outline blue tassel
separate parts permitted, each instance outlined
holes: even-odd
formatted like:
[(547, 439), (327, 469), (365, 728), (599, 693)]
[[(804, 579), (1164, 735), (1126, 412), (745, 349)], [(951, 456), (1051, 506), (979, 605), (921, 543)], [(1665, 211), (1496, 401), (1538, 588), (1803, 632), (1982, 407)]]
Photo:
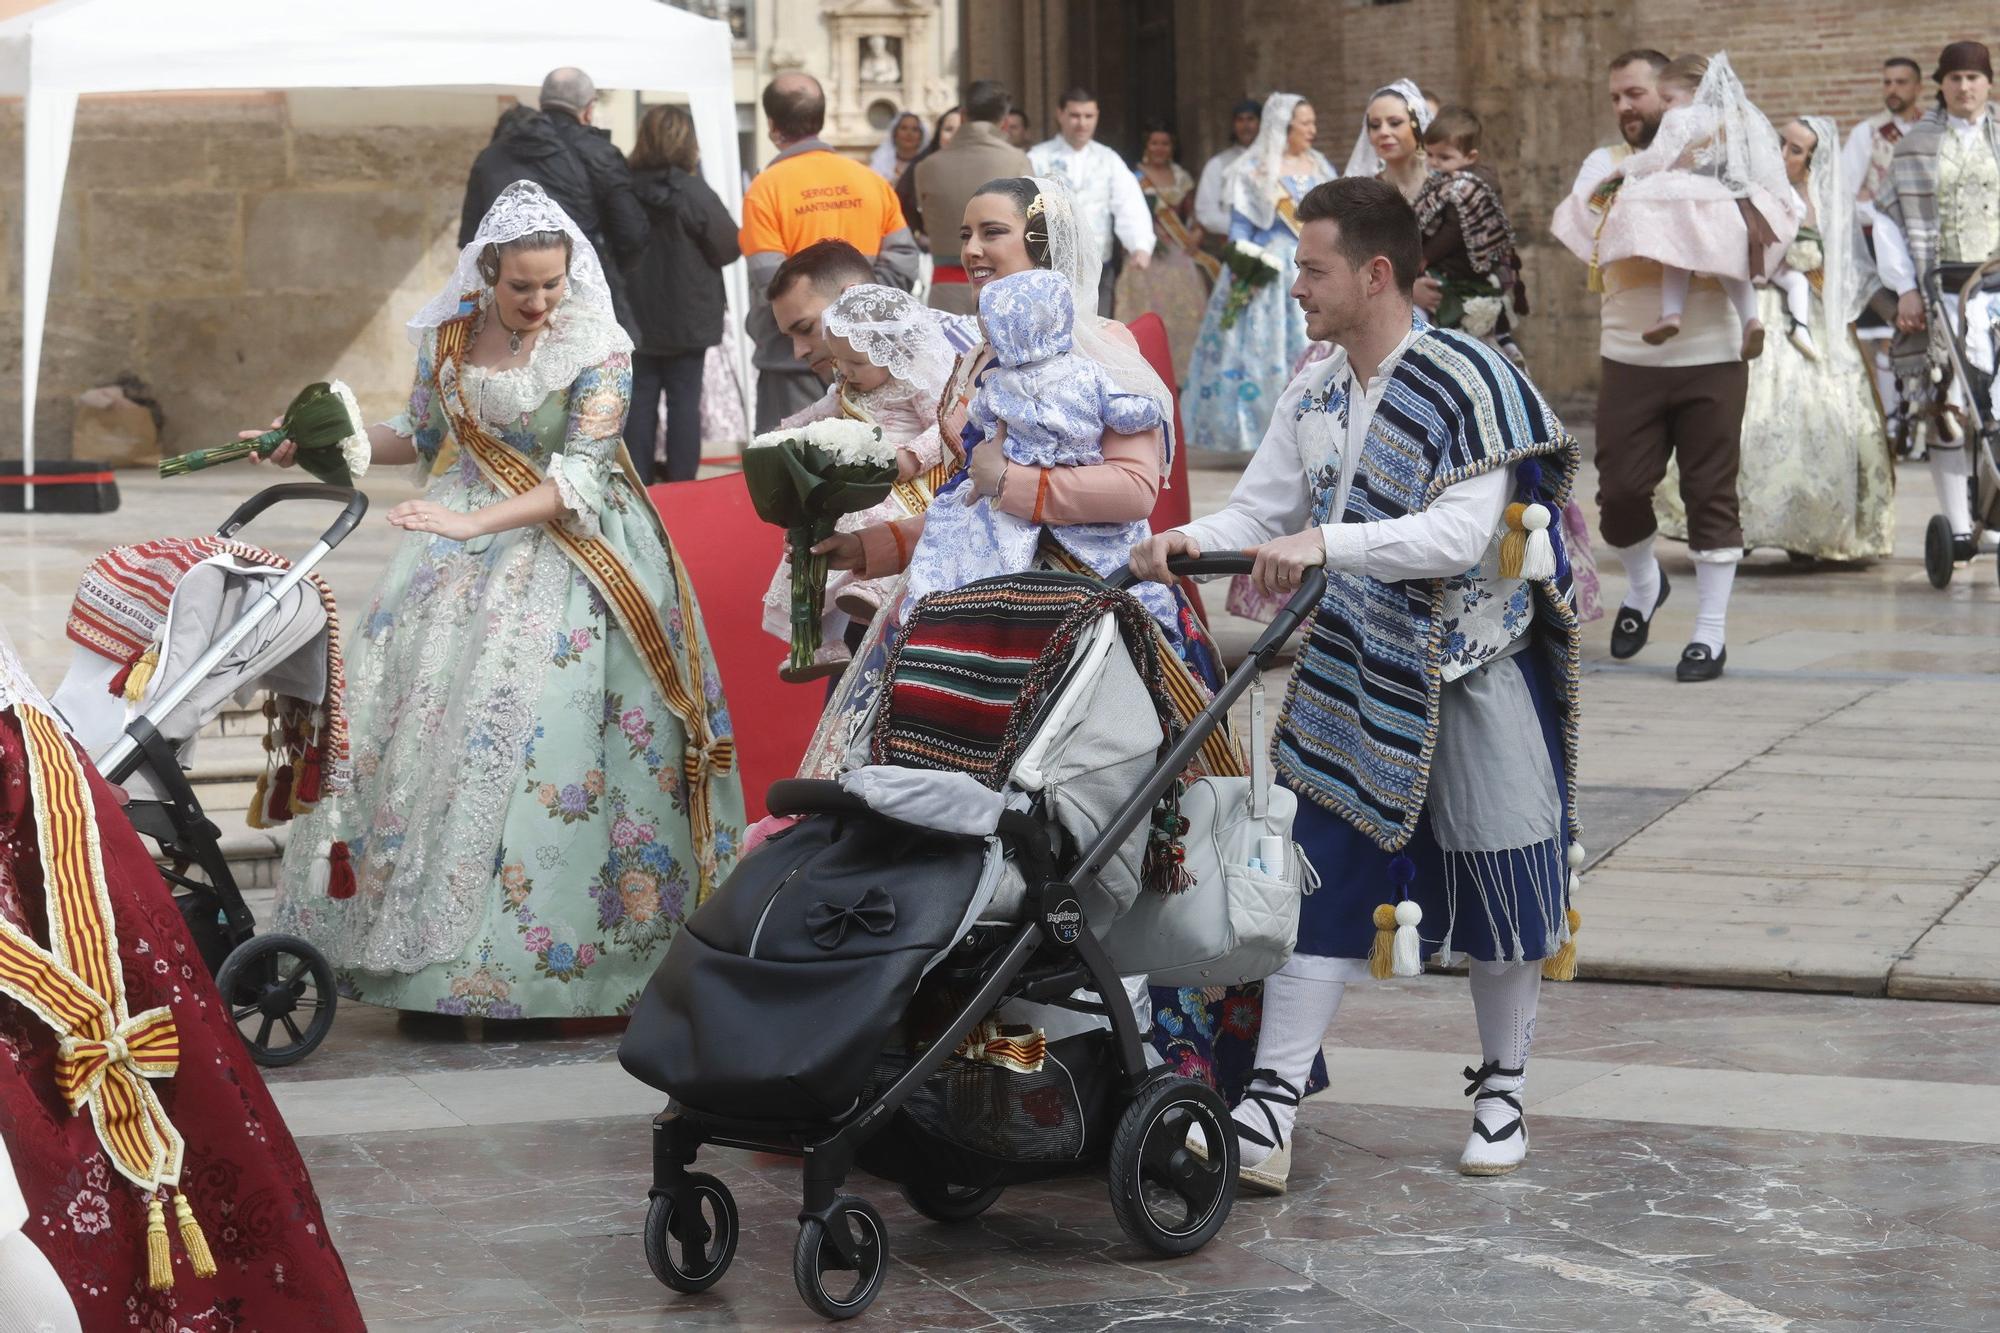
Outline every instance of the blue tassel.
[(1557, 523), (1552, 524), (1548, 532), (1553, 550), (1556, 568), (1555, 579), (1560, 582), (1569, 578), (1572, 573), (1566, 552), (1566, 540), (1561, 528), (1561, 511), (1557, 510)]
[(1542, 471), (1539, 462), (1533, 458), (1529, 458), (1516, 465), (1517, 498), (1523, 502), (1533, 502), (1541, 498)]
[(1390, 881), (1400, 889), (1406, 892), (1409, 886), (1414, 880), (1416, 874), (1414, 863), (1408, 855), (1399, 853), (1390, 860), (1387, 868)]

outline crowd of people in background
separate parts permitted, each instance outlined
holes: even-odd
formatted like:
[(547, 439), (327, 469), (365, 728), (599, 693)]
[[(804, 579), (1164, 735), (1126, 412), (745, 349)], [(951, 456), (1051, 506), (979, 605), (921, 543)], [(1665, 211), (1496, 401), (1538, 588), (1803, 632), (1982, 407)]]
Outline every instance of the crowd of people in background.
[[(740, 231), (700, 176), (691, 120), (678, 107), (651, 108), (630, 166), (593, 120), (596, 91), (581, 70), (555, 71), (536, 109), (510, 110), (473, 166), (464, 211), (466, 235), (507, 181), (537, 180), (604, 254), (617, 316), (634, 338), (635, 407), (626, 436), (642, 480), (693, 477), (704, 439), (765, 430), (818, 400), (831, 363), (799, 359), (811, 330), (781, 324), (764, 292), (781, 263), (820, 241), (840, 239), (868, 258), (875, 278), (953, 316), (974, 314), (977, 276), (966, 264), (961, 223), (968, 203), (989, 180), (1035, 176), (1062, 183), (1099, 268), (1095, 312), (1127, 322), (1150, 313), (1163, 324), (1191, 450), (1246, 457), (1260, 445), (1285, 384), (1328, 349), (1311, 339), (1287, 286), (1297, 242), (1296, 203), (1317, 184), (1342, 176), (1383, 179), (1415, 207), (1424, 254), (1413, 301), (1430, 322), (1481, 337), (1521, 367), (1531, 308), (1502, 173), (1480, 117), (1397, 77), (1372, 94), (1341, 167), (1318, 151), (1319, 114), (1307, 97), (1282, 91), (1228, 107), (1228, 142), (1194, 173), (1169, 122), (1138, 126), (1129, 159), (1099, 139), (1103, 107), (1088, 87), (1065, 89), (1037, 141), (1026, 110), (996, 81), (974, 80), (960, 103), (929, 120), (911, 109), (893, 115), (865, 166), (820, 139), (827, 99), (806, 73), (779, 75), (762, 96), (774, 158), (749, 184)], [(1927, 452), (1956, 560), (1974, 553), (1963, 385), (1952, 382), (1917, 288), (1925, 265), (1989, 254), (1995, 193), (1987, 188), (2000, 141), (1986, 107), (1991, 58), (1978, 42), (1951, 43), (1932, 72), (1938, 102), (1925, 110), (1923, 66), (1901, 55), (1882, 65), (1883, 109), (1846, 133), (1822, 115), (1768, 121), (1721, 58), (1625, 52), (1608, 79), (1621, 138), (1590, 156), (1552, 227), (1604, 291), (1604, 387), (1598, 420), (1601, 536), (1624, 561), (1631, 585), (1612, 635), (1614, 656), (1635, 655), (1669, 586), (1650, 553), (1656, 530), (1692, 543), (1700, 614), (1684, 677), (1720, 674), (1729, 582), (1746, 549), (1775, 548), (1800, 561), (1864, 562), (1890, 553), (1895, 454)], [(1585, 619), (1597, 614), (1589, 521), (1576, 500), (1565, 506)], [(753, 299), (744, 329), (724, 328), (721, 270), (740, 255), (749, 261)], [(739, 399), (725, 351), (737, 336), (750, 340), (757, 384), (752, 420), (727, 419)], [(1724, 144), (1724, 166), (1692, 169), (1706, 144)], [(1240, 587), (1237, 609), (1261, 609)]]

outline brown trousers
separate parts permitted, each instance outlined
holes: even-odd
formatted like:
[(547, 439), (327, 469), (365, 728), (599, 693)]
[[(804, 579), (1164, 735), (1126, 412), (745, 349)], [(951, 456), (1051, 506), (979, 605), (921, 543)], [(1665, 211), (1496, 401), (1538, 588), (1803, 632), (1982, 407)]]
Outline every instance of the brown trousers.
[(1656, 533), (1652, 499), (1672, 457), (1678, 462), (1680, 491), (1687, 516), (1690, 548), (1699, 551), (1740, 549), (1742, 541), (1737, 491), (1741, 428), (1748, 378), (1747, 362), (1728, 362), (1682, 367), (1639, 366), (1603, 359), (1595, 442), (1601, 533), (1607, 544), (1628, 547)]

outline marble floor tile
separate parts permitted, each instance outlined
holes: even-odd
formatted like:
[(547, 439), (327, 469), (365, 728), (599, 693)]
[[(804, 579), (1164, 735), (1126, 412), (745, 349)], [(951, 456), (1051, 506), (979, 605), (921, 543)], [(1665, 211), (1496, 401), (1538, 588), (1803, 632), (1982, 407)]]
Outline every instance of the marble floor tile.
[(404, 1077), (376, 1077), (273, 1084), (271, 1092), (294, 1135), (307, 1138), (319, 1135), (389, 1132), (464, 1125), (466, 1120)]
[(1408, 1327), (1320, 1287), (1215, 1293), (1183, 1298), (1157, 1297), (1085, 1304), (1065, 1304), (1008, 1312), (1007, 1326), (1025, 1333), (1213, 1333), (1217, 1330), (1305, 1329), (1326, 1333), (1371, 1333)]

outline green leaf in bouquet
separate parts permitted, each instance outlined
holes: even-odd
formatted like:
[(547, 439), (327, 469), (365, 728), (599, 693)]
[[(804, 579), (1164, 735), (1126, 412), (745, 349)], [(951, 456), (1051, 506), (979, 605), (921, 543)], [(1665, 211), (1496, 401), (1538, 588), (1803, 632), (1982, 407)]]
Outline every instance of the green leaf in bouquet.
[(161, 477), (179, 476), (252, 455), (268, 458), (286, 439), (295, 442), (297, 464), (319, 480), (347, 488), (366, 470), (369, 450), (365, 427), (351, 392), (340, 381), (310, 383), (295, 396), (277, 427), (258, 436), (165, 459), (160, 464)]

